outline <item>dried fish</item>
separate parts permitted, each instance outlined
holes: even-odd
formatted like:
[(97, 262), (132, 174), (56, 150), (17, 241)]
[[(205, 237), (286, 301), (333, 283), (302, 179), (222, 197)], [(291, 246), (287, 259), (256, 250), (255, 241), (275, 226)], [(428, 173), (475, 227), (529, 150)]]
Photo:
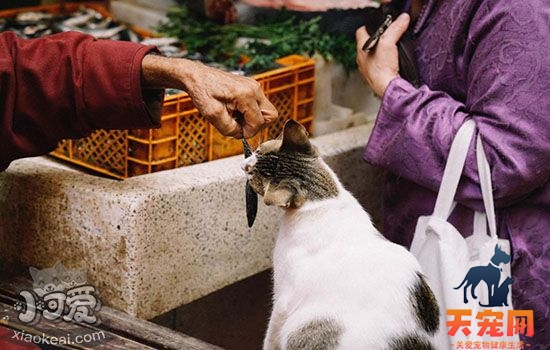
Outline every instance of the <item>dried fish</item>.
[[(258, 196), (253, 190), (250, 185), (249, 179), (247, 181), (245, 187), (246, 212), (248, 225), (249, 228), (253, 226), (257, 214), (258, 204)], [(242, 138), (242, 141), (245, 159), (252, 155), (252, 150), (245, 138)]]
[(142, 36), (132, 30), (127, 26), (117, 22), (108, 16), (104, 16), (99, 12), (93, 9), (84, 7), (80, 7), (78, 10), (68, 14), (55, 15), (47, 12), (24, 12), (12, 17), (0, 19), (0, 31), (13, 31), (19, 36), (25, 38), (36, 38), (55, 33), (74, 31), (82, 32), (93, 36), (98, 39), (125, 40), (123, 41), (141, 42), (145, 45), (156, 45), (165, 56), (174, 57), (188, 57), (188, 51), (183, 48), (179, 39), (175, 38), (153, 38), (143, 40)]
[(141, 42), (141, 37), (133, 31), (131, 30), (127, 30), (126, 32), (128, 36), (128, 41), (135, 42)]
[(98, 39), (112, 39), (118, 34), (127, 29), (127, 27), (123, 25), (119, 25), (119, 26), (113, 28), (103, 29), (96, 29), (86, 30), (85, 32), (93, 36)]
[(115, 36), (120, 33), (127, 29), (127, 27), (123, 25), (120, 25), (116, 27), (104, 29), (92, 29), (80, 27), (69, 27), (62, 24), (57, 26), (58, 30), (63, 32), (74, 31), (82, 32), (93, 36), (97, 39), (111, 39), (116, 40)]
[(167, 56), (172, 56), (182, 52), (181, 48), (175, 46), (169, 45), (165, 45), (167, 46), (158, 46), (158, 48), (161, 52), (162, 53)]
[(180, 41), (178, 38), (166, 37), (160, 37), (158, 38), (149, 38), (142, 40), (142, 44), (146, 45), (163, 46), (169, 46), (180, 43)]
[(41, 21), (48, 20), (52, 18), (54, 16), (50, 13), (44, 12), (40, 12), (30, 11), (28, 12), (24, 12), (19, 14), (15, 16), (15, 22), (19, 25), (26, 25), (35, 24)]
[(48, 27), (47, 25), (43, 24), (38, 24), (36, 25), (30, 25), (23, 28), (22, 33), (25, 37), (30, 38), (40, 37), (41, 36), (51, 34), (52, 32)]
[(90, 13), (87, 13), (82, 15), (76, 16), (72, 16), (65, 20), (61, 22), (61, 25), (67, 27), (81, 27), (87, 24), (94, 16), (94, 15)]

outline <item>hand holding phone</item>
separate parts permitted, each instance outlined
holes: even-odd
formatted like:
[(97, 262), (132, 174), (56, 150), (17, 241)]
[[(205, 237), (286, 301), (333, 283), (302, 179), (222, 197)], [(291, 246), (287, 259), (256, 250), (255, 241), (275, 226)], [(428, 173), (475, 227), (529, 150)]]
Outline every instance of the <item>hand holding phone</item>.
[[(401, 12), (400, 7), (395, 7), (393, 3), (385, 4), (369, 12), (365, 22), (365, 26), (370, 37), (361, 48), (365, 51), (370, 52), (374, 51), (381, 36), (389, 27)], [(418, 71), (416, 67), (416, 61), (412, 37), (410, 31), (406, 31), (397, 44), (399, 63), (399, 75), (411, 83), (416, 86), (420, 86), (421, 83)]]

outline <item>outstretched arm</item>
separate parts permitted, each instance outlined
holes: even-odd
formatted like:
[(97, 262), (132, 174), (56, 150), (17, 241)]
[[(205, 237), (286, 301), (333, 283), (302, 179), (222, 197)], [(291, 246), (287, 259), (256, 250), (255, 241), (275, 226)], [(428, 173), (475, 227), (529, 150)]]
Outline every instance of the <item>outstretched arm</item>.
[[(264, 95), (258, 82), (250, 78), (239, 76), (206, 66), (200, 62), (183, 59), (175, 59), (154, 55), (147, 55), (142, 62), (144, 87), (169, 87), (181, 89), (189, 93), (200, 113), (224, 135), (236, 137), (250, 137), (256, 134), (263, 126), (272, 122), (277, 118), (278, 114), (275, 108)], [(235, 116), (237, 112), (244, 117), (242, 121), (237, 122)]]
[[(236, 137), (250, 137), (278, 117), (277, 111), (264, 95), (258, 83), (252, 79), (229, 74), (194, 61), (150, 55), (157, 52), (155, 47), (120, 41), (96, 40), (92, 37), (81, 33), (68, 32), (38, 39), (24, 40), (9, 31), (0, 35), (0, 171), (6, 168), (13, 159), (44, 154), (54, 149), (62, 138), (81, 138), (96, 129), (150, 128), (159, 126), (161, 109), (164, 96), (162, 88), (169, 87), (186, 90), (192, 98), (200, 113), (225, 135)], [(232, 118), (238, 110), (244, 117), (239, 124)]]

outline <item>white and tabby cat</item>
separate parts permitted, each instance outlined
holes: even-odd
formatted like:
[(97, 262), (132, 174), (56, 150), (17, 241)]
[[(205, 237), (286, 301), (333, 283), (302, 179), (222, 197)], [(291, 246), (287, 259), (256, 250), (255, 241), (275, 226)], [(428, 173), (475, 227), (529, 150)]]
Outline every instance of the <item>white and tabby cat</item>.
[(285, 208), (276, 242), (273, 257), (274, 281), (274, 304), (264, 344), (266, 350), (327, 349), (360, 350), (393, 349), (432, 349), (431, 340), (439, 325), (439, 310), (433, 294), (421, 274), (419, 264), (406, 249), (387, 240), (372, 225), (370, 217), (352, 195), (345, 189), (308, 139), (306, 130), (296, 121), (287, 121), (281, 138), (264, 142), (242, 165), (255, 192), (262, 195), (265, 204)]

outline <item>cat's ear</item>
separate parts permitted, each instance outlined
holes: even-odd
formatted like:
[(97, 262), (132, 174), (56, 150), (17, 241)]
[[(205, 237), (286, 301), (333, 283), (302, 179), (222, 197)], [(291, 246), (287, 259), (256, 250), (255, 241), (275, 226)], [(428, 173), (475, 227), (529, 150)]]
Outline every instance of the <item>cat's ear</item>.
[(34, 267), (30, 267), (29, 270), (30, 274), (34, 281), (36, 277), (37, 277), (39, 272), (41, 271), (39, 270), (38, 269)]
[(282, 181), (276, 185), (269, 183), (267, 186), (263, 197), (265, 205), (272, 205), (287, 208), (297, 208), (301, 207), (304, 203), (306, 199), (300, 188), (296, 186), (289, 181)]
[(65, 272), (65, 268), (61, 262), (59, 261), (57, 261), (53, 267), (53, 270), (60, 273)]
[(298, 122), (294, 120), (290, 119), (285, 123), (282, 135), (282, 143), (281, 150), (291, 152), (298, 152), (309, 155), (316, 156), (317, 154), (316, 148), (311, 144), (308, 137), (309, 135), (306, 129)]

